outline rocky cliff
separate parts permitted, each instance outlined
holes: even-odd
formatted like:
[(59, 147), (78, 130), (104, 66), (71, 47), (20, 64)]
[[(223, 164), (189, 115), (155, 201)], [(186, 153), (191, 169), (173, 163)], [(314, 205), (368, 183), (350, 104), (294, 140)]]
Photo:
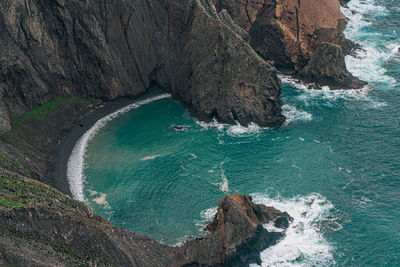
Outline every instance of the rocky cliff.
[[(178, 247), (168, 247), (146, 237), (113, 226), (104, 219), (94, 214), (86, 204), (75, 200), (44, 184), (4, 170), (0, 169), (0, 266), (79, 266), (83, 265), (92, 266), (242, 266), (247, 263), (259, 262), (259, 252), (269, 246), (277, 242), (284, 234), (284, 230), (288, 225), (291, 219), (287, 213), (283, 213), (271, 207), (253, 204), (250, 197), (235, 195), (221, 199), (215, 220), (209, 226), (210, 232), (207, 236), (190, 241)], [(281, 228), (283, 232), (269, 232), (262, 227), (262, 223), (271, 223)]]
[[(210, 234), (203, 238), (190, 241), (178, 248), (165, 246), (150, 239), (113, 226), (93, 213), (85, 204), (74, 200), (53, 188), (27, 177), (55, 185), (58, 178), (49, 174), (54, 153), (68, 131), (103, 100), (111, 100), (125, 96), (134, 97), (145, 93), (151, 85), (158, 85), (178, 99), (195, 116), (203, 120), (217, 119), (222, 122), (247, 124), (253, 121), (263, 126), (278, 125), (284, 121), (281, 111), (280, 84), (274, 64), (283, 71), (338, 88), (343, 87), (362, 87), (363, 83), (349, 74), (345, 67), (342, 47), (350, 48), (342, 33), (346, 22), (335, 0), (258, 0), (186, 0), (113, 0), (109, 1), (53, 0), (0, 0), (0, 133), (9, 132), (0, 139), (0, 265), (56, 265), (67, 266), (80, 264), (130, 266), (204, 266), (238, 265), (259, 261), (259, 251), (277, 242), (290, 221), (290, 215), (261, 205), (254, 205), (249, 197), (236, 195), (222, 199), (215, 220), (207, 226)], [(261, 225), (265, 223), (272, 223), (283, 231), (275, 233), (268, 232)]]
[[(309, 81), (315, 82), (321, 85), (329, 85), (332, 89), (343, 88), (361, 88), (366, 84), (354, 77), (347, 71), (341, 46), (346, 46), (348, 52), (349, 40), (345, 39), (343, 32), (347, 22), (345, 17), (340, 10), (339, 0), (243, 0), (239, 1), (225, 0), (216, 0), (216, 5), (218, 10), (226, 9), (236, 23), (248, 32), (251, 46), (266, 60), (273, 60), (277, 68), (292, 75), (297, 75)], [(320, 58), (331, 57), (333, 49), (339, 47), (334, 56), (338, 59), (334, 62), (327, 61), (321, 62)], [(330, 65), (329, 69), (337, 71), (335, 75), (319, 70), (326, 67), (323, 63)], [(330, 46), (334, 48), (326, 49), (326, 46)]]
[(157, 84), (170, 92), (186, 106), (192, 114), (204, 120), (210, 120), (213, 116), (224, 122), (232, 123), (238, 121), (245, 125), (252, 121), (262, 125), (276, 125), (284, 121), (280, 107), (280, 84), (273, 66), (259, 57), (244, 39), (239, 27), (233, 23), (226, 13), (218, 13), (211, 1), (189, 0), (153, 1), (143, 0), (93, 1), (63, 0), (49, 1), (1, 0), (0, 5), (0, 95), (1, 133), (10, 129), (9, 121), (26, 111), (60, 95), (113, 99), (123, 96), (136, 96), (145, 92), (151, 84)]

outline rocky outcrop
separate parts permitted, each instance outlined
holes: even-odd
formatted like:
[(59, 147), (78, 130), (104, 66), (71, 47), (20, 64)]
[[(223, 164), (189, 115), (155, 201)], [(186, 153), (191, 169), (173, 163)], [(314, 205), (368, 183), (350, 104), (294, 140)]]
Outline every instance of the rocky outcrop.
[(341, 47), (337, 45), (329, 43), (322, 43), (319, 47), (310, 61), (299, 73), (306, 81), (310, 82), (319, 81), (320, 84), (329, 85), (331, 89), (350, 88), (360, 88), (366, 85), (366, 83), (353, 77), (346, 69), (344, 57)]
[[(278, 240), (284, 236), (284, 230), (288, 227), (289, 223), (292, 219), (286, 212), (282, 212), (272, 207), (267, 207), (261, 204), (256, 205), (252, 201), (251, 197), (234, 194), (220, 200), (217, 214), (216, 215), (214, 221), (207, 225), (210, 234), (203, 238), (187, 242), (183, 247), (184, 265), (195, 266), (245, 266), (250, 263), (256, 263), (261, 264), (260, 256), (260, 252), (270, 246), (275, 244)], [(269, 232), (261, 225), (269, 223), (281, 229), (279, 232)]]
[(0, 2), (0, 59), (0, 112), (5, 114), (0, 122), (2, 133), (9, 129), (9, 120), (60, 95), (69, 95), (100, 98), (108, 100), (124, 96), (136, 96), (145, 92), (151, 84), (158, 84), (178, 99), (198, 118), (209, 120), (213, 117), (229, 123), (240, 122), (245, 125), (253, 121), (265, 126), (279, 124), (284, 120), (280, 108), (280, 86), (274, 67), (260, 58), (244, 40), (247, 33), (234, 23), (227, 13), (217, 13), (212, 0), (168, 1), (127, 0), (119, 1), (42, 1), (9, 0)]
[(184, 266), (190, 264), (194, 266), (242, 266), (247, 262), (255, 262), (260, 250), (276, 242), (285, 233), (281, 232), (273, 233), (262, 228), (261, 224), (271, 222), (281, 228), (287, 226), (290, 216), (275, 209), (253, 204), (248, 196), (235, 195), (222, 199), (214, 222), (209, 225), (210, 234), (206, 237), (190, 241), (179, 247), (171, 247), (158, 243), (150, 238), (115, 227), (110, 224), (104, 219), (94, 214), (86, 204), (72, 199), (56, 190), (39, 182), (11, 173), (0, 168), (0, 256), (0, 264), (6, 266), (14, 265), (21, 266), (76, 266), (80, 265), (99, 266)]
[[(261, 1), (249, 0), (236, 1), (228, 0), (216, 0), (216, 6), (221, 9), (226, 9), (231, 15), (234, 21), (244, 29), (248, 31), (250, 38), (250, 43), (255, 50), (266, 60), (273, 60), (278, 69), (289, 74), (303, 76), (301, 70), (308, 64), (311, 59), (321, 56), (321, 50), (316, 54), (322, 44), (327, 43), (341, 46), (343, 45), (346, 49), (345, 53), (349, 53), (351, 43), (344, 36), (343, 32), (346, 25), (346, 19), (340, 10), (339, 0), (300, 0), (296, 1), (274, 0), (265, 0)], [(347, 77), (351, 82), (344, 83), (340, 80), (330, 79), (328, 84), (324, 76), (313, 76), (313, 81), (321, 85), (330, 85), (333, 89), (342, 88), (353, 88), (348, 86), (358, 86), (354, 88), (360, 88), (366, 84), (351, 75), (343, 65), (336, 76), (338, 77), (345, 72)], [(341, 52), (336, 55), (341, 57), (344, 61), (344, 56)], [(311, 78), (307, 75), (306, 79)]]

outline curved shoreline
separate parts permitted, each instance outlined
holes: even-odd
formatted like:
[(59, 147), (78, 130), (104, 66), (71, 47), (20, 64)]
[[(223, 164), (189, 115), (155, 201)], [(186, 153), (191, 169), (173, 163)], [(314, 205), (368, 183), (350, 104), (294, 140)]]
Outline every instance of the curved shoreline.
[(167, 93), (158, 87), (153, 87), (143, 94), (135, 98), (120, 98), (109, 102), (105, 102), (103, 106), (94, 110), (81, 120), (76, 122), (74, 125), (63, 138), (62, 141), (53, 152), (51, 163), (48, 170), (48, 178), (52, 185), (60, 191), (70, 196), (73, 196), (68, 179), (67, 172), (69, 159), (76, 145), (86, 132), (90, 130), (98, 121), (128, 106), (133, 105), (138, 102), (144, 101)]

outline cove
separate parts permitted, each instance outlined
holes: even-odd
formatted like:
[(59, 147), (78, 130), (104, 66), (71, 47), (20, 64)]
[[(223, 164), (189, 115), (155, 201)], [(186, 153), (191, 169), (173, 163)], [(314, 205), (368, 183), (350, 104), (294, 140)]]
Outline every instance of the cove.
[[(345, 34), (362, 44), (365, 51), (347, 59), (348, 68), (353, 74), (371, 83), (367, 89), (349, 91), (311, 90), (289, 77), (282, 76), (283, 88), (284, 113), (288, 120), (282, 127), (264, 130), (254, 125), (247, 127), (222, 125), (217, 123), (204, 124), (195, 120), (174, 99), (165, 98), (150, 102), (113, 119), (100, 129), (88, 144), (83, 163), (82, 199), (86, 200), (96, 213), (106, 218), (114, 225), (140, 233), (170, 245), (174, 245), (192, 236), (202, 236), (204, 224), (214, 217), (218, 198), (231, 193), (251, 194), (256, 202), (270, 205), (287, 212), (294, 218), (285, 238), (279, 243), (261, 254), (264, 266), (311, 265), (363, 266), (378, 265), (394, 266), (400, 262), (400, 210), (395, 208), (395, 203), (400, 203), (400, 123), (400, 79), (397, 29), (399, 24), (393, 17), (400, 18), (395, 1), (351, 1), (349, 5), (356, 13), (344, 8), (344, 12), (351, 20)], [(172, 125), (185, 125), (185, 131), (174, 131)]]

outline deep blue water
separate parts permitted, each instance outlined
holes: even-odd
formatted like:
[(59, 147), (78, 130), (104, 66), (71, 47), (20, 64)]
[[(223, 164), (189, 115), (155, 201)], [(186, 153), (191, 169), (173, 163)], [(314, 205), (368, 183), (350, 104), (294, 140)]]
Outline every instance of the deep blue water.
[[(213, 218), (219, 198), (232, 193), (251, 194), (256, 202), (274, 206), (291, 214), (295, 219), (282, 242), (261, 253), (264, 266), (400, 266), (400, 51), (400, 9), (398, 1), (353, 1), (348, 5), (355, 13), (343, 8), (345, 15), (351, 19), (346, 31), (346, 36), (362, 44), (365, 51), (346, 59), (349, 70), (355, 75), (369, 82), (370, 86), (362, 90), (338, 91), (312, 91), (288, 77), (282, 77), (284, 109), (288, 122), (280, 128), (262, 129), (254, 125), (247, 128), (239, 126), (226, 126), (215, 123), (203, 124), (191, 118), (181, 105), (170, 98), (164, 98), (136, 108), (111, 121), (96, 134), (87, 147), (84, 175), (83, 195), (95, 212), (109, 219), (113, 224), (151, 237), (168, 244), (176, 244), (192, 236), (201, 235), (204, 224)], [(171, 129), (170, 125), (187, 125), (187, 130), (178, 132)]]

